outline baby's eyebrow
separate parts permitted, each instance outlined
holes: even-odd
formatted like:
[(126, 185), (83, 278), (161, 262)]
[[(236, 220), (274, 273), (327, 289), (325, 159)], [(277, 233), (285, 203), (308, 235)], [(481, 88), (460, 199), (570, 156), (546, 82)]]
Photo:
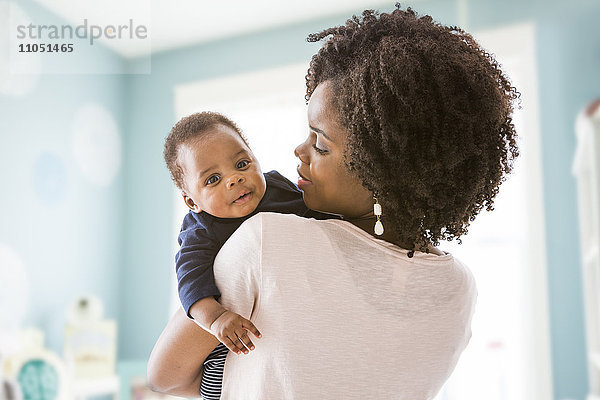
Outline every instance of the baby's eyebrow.
[(199, 174), (199, 176), (200, 178), (204, 176), (207, 172), (216, 168), (218, 166), (212, 166), (208, 168), (205, 168), (207, 169), (201, 171)]
[(234, 158), (243, 153), (246, 153), (247, 155), (247, 150), (245, 149), (241, 149), (241, 150), (234, 154), (233, 157)]
[[(215, 166), (212, 166), (201, 171), (200, 170), (199, 177), (201, 178), (209, 171), (217, 168), (216, 164)], [(243, 153), (248, 154), (246, 149), (242, 149), (236, 153), (232, 156), (232, 158), (236, 158), (238, 156)]]

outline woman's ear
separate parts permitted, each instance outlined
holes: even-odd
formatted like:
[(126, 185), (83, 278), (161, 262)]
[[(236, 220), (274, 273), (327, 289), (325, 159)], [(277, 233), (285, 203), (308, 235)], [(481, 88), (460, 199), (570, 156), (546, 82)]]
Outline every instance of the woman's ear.
[(195, 203), (193, 199), (188, 196), (185, 192), (182, 192), (182, 196), (185, 203), (188, 208), (192, 211), (196, 213), (200, 213), (202, 211), (199, 206)]

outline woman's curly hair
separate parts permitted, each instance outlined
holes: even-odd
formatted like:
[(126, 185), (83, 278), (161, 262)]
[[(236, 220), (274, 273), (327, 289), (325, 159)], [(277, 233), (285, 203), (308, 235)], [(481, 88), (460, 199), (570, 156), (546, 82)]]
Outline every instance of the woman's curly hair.
[(501, 184), (512, 169), (513, 161), (519, 154), (512, 117), (513, 103), (520, 95), (504, 74), (495, 58), (479, 46), (472, 36), (457, 27), (440, 25), (429, 16), (419, 16), (410, 7), (405, 11), (396, 3), (396, 9), (389, 14), (366, 10), (361, 18), (354, 16), (345, 25), (328, 29), (308, 37), (309, 43), (326, 39), (320, 51), (312, 58), (306, 78), (307, 102), (320, 82), (331, 81), (332, 104), (338, 111), (340, 122), (348, 133), (345, 161), (347, 167), (380, 202), (384, 213), (383, 219), (391, 222), (398, 243), (410, 249), (426, 251), (429, 243), (438, 246), (440, 240), (452, 240), (466, 234), (469, 225), (484, 206), (490, 212)]

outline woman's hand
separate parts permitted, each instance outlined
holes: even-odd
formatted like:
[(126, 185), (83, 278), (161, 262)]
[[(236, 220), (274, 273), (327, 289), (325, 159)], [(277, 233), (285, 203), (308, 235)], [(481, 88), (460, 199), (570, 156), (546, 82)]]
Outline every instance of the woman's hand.
[(210, 325), (210, 332), (226, 346), (230, 350), (238, 354), (242, 353), (246, 354), (255, 348), (247, 333), (248, 331), (253, 333), (256, 338), (262, 338), (261, 334), (252, 322), (236, 313), (229, 311), (225, 311)]

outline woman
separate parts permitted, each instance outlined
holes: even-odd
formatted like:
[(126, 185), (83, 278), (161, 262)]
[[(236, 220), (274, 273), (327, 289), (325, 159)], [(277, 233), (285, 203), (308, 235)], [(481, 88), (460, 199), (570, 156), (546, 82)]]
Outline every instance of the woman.
[[(441, 239), (457, 238), (466, 233), (469, 224), (483, 207), (492, 210), (494, 197), (518, 153), (510, 103), (518, 96), (492, 57), (462, 30), (435, 24), (429, 16), (419, 17), (411, 10), (397, 10), (387, 15), (367, 11), (343, 25), (309, 37), (310, 42), (328, 38), (311, 62), (307, 77), (309, 136), (297, 149), (299, 186), (310, 209), (342, 215), (344, 220), (317, 221), (270, 213), (260, 214), (245, 222), (221, 250), (215, 262), (215, 277), (222, 294), (220, 301), (226, 307), (252, 320), (264, 337), (251, 340), (246, 331), (237, 332), (240, 342), (251, 351), (246, 355), (228, 354), (224, 373), (222, 399), (383, 398), (432, 399), (450, 375), (471, 336), (470, 324), (476, 299), (476, 287), (470, 271), (454, 257), (435, 248)], [(149, 362), (149, 382), (158, 390), (180, 395), (198, 397), (203, 360), (219, 342), (179, 312), (174, 316), (157, 343)], [(380, 237), (373, 232), (380, 219), (385, 229)], [(383, 208), (381, 218), (373, 212)]]

